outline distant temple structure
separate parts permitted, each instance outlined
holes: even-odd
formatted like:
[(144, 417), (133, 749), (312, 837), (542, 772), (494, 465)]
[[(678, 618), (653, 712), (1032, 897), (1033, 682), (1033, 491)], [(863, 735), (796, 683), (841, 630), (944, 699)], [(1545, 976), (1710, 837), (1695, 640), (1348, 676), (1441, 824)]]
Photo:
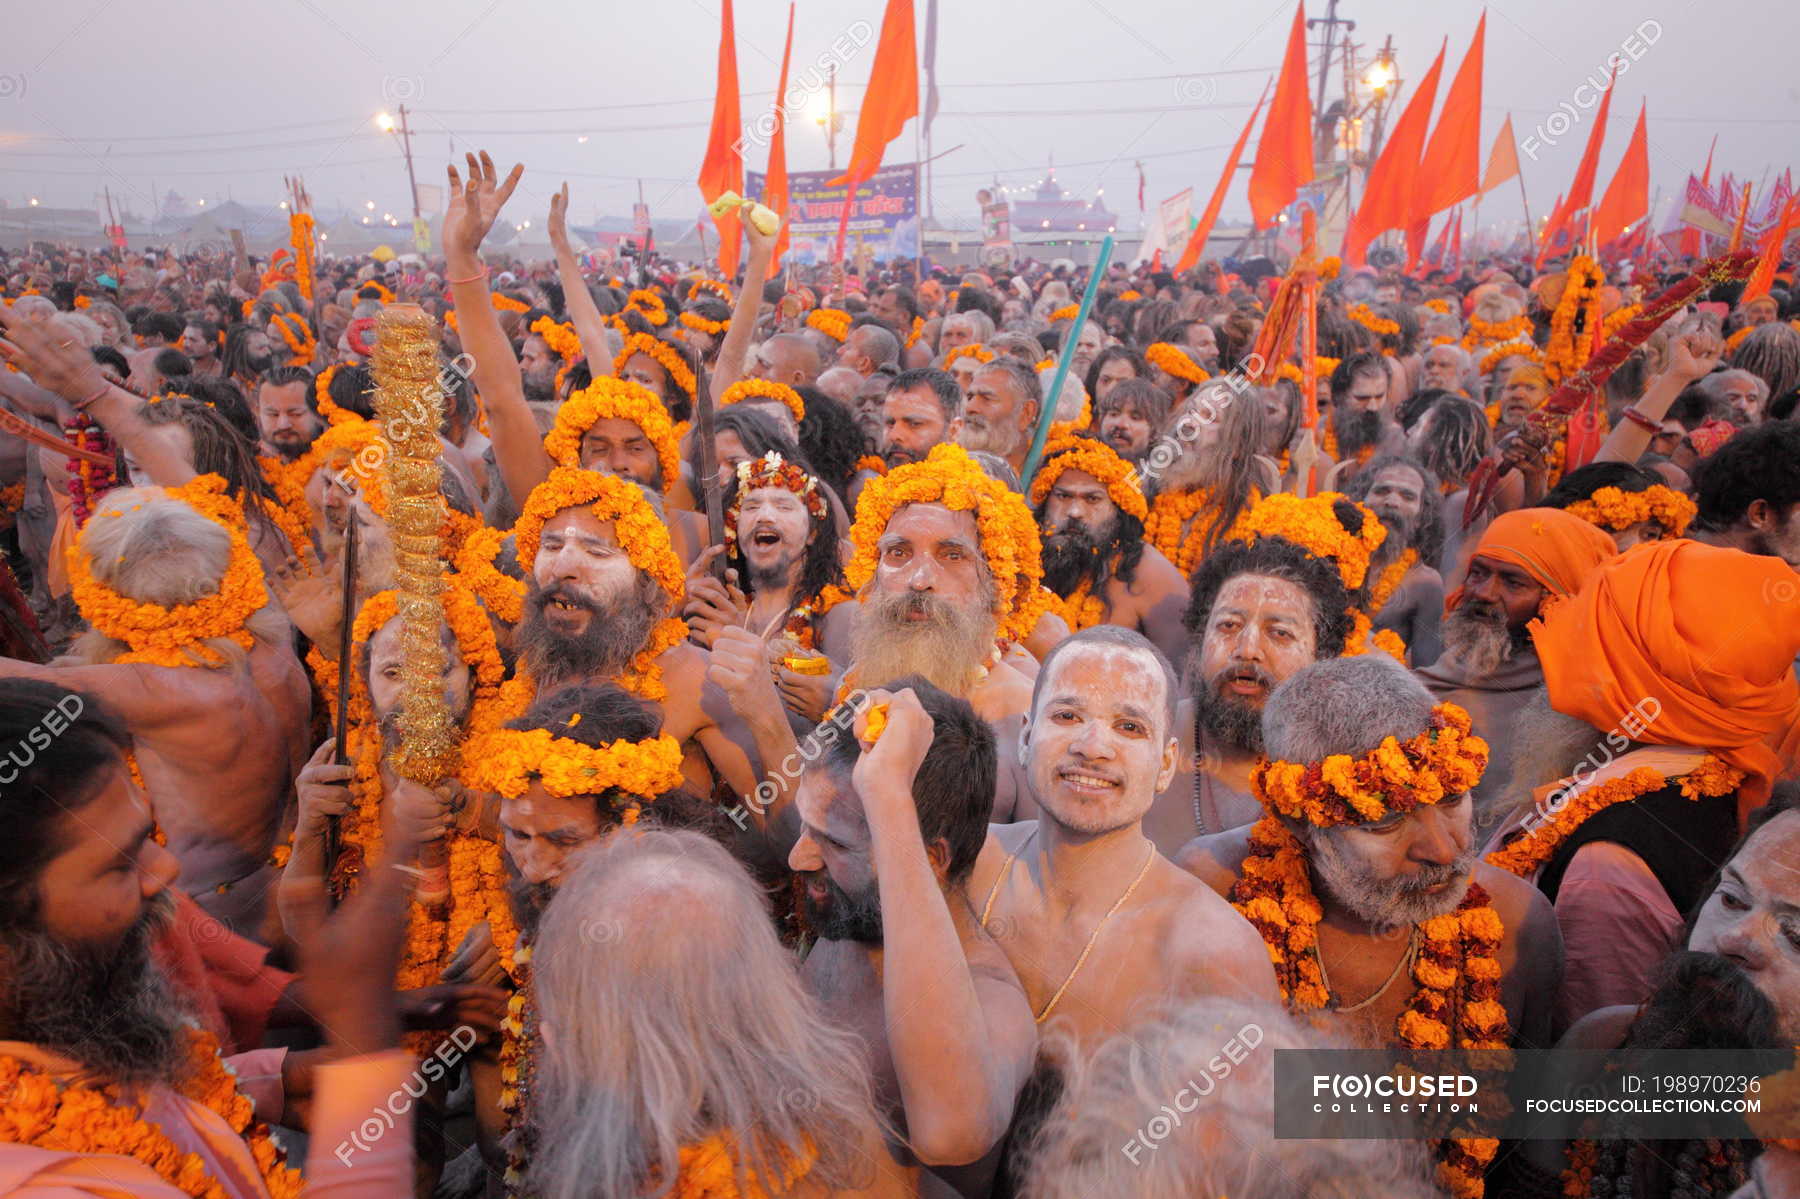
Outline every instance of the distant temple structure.
[(1068, 194), (1056, 180), (1052, 165), (1037, 190), (1035, 199), (1016, 200), (1011, 203), (1011, 224), (1015, 234), (1052, 233), (1104, 233), (1115, 230), (1118, 218), (1106, 208), (1103, 198), (1097, 196), (1091, 203)]

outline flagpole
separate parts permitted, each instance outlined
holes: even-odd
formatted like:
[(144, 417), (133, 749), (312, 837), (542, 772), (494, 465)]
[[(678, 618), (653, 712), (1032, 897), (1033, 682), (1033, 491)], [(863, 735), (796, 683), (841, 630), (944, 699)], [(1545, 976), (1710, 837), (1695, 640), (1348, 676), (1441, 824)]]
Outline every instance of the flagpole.
[(1516, 173), (1518, 181), (1525, 218), (1527, 242), (1528, 249), (1535, 248), (1536, 236), (1533, 222), (1530, 211), (1522, 171)]

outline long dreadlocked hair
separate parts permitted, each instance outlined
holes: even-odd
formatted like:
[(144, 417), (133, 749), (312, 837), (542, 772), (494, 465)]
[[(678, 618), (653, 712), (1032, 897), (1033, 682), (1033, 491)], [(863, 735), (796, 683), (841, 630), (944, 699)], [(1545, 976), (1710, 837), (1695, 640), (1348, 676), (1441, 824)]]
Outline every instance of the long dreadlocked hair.
[(1421, 421), (1430, 420), (1429, 435), (1422, 438), (1418, 458), (1442, 480), (1460, 485), (1466, 479), (1489, 449), (1491, 432), (1483, 409), (1472, 401), (1455, 396), (1446, 396), (1419, 417)]
[[(1090, 582), (1090, 595), (1102, 595), (1108, 581), (1115, 577), (1128, 586), (1133, 583), (1145, 549), (1143, 520), (1119, 508), (1113, 539), (1106, 545), (1097, 547), (1099, 552), (1073, 568), (1063, 564), (1061, 569), (1053, 573), (1047, 552), (1043, 585), (1059, 596), (1067, 599), (1085, 579)], [(1032, 510), (1034, 520), (1042, 530), (1049, 496)], [(1099, 441), (1091, 434), (1082, 434), (1086, 441)]]
[(1768, 385), (1770, 404), (1800, 387), (1800, 332), (1782, 322), (1771, 322), (1756, 329), (1734, 351), (1731, 360), (1732, 366), (1754, 373)]
[(1435, 565), (1441, 556), (1445, 532), (1440, 481), (1430, 469), (1415, 458), (1399, 454), (1385, 454), (1376, 457), (1354, 475), (1343, 490), (1349, 499), (1366, 504), (1368, 494), (1380, 473), (1389, 468), (1403, 468), (1416, 473), (1422, 481), (1421, 514), (1412, 534), (1411, 547), (1417, 550), (1421, 564)]

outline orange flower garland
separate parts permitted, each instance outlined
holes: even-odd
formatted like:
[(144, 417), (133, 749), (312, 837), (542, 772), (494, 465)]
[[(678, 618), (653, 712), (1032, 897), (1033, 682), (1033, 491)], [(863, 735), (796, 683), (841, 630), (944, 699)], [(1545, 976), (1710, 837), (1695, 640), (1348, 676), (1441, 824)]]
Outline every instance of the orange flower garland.
[(454, 557), (453, 564), (459, 578), (496, 617), (510, 624), (517, 624), (522, 617), (526, 583), (501, 571), (495, 563), (508, 532), (495, 527), (483, 525), (470, 533)]
[(370, 279), (357, 286), (357, 293), (360, 297), (363, 292), (372, 289), (376, 292), (376, 297), (384, 304), (392, 304), (396, 302), (397, 297), (391, 289), (374, 279)]
[(687, 328), (701, 333), (717, 336), (729, 331), (730, 319), (710, 320), (690, 311), (682, 311), (678, 317), (680, 323)]
[[(295, 254), (295, 280), (304, 301), (311, 303), (314, 297), (314, 275), (312, 263), (314, 247), (314, 234), (315, 220), (310, 213), (297, 211), (289, 214), (290, 242)], [(387, 298), (392, 303), (392, 293)]]
[(1423, 306), (1433, 312), (1442, 315), (1452, 315), (1452, 309), (1450, 301), (1445, 298), (1439, 297), (1426, 300)]
[[(1162, 552), (1184, 576), (1190, 575), (1199, 562), (1210, 529), (1218, 523), (1220, 513), (1209, 492), (1202, 488), (1186, 492), (1160, 492), (1151, 503), (1145, 525), (1145, 540)], [(1246, 510), (1226, 535), (1236, 535), (1241, 529), (1248, 514)]]
[(317, 342), (303, 318), (297, 315), (276, 311), (271, 313), (271, 321), (276, 325), (281, 336), (288, 347), (291, 355), (289, 365), (304, 366), (310, 364), (316, 352)]
[(887, 464), (885, 459), (878, 455), (864, 455), (859, 457), (855, 465), (856, 472), (869, 471), (877, 475), (884, 475), (887, 470)]
[(1338, 492), (1325, 492), (1303, 499), (1291, 493), (1282, 492), (1266, 496), (1250, 508), (1229, 539), (1253, 542), (1265, 536), (1277, 536), (1293, 543), (1315, 557), (1327, 559), (1336, 566), (1347, 591), (1355, 593), (1363, 586), (1370, 562), (1388, 535), (1385, 526), (1362, 504), (1355, 505), (1363, 517), (1361, 532), (1352, 533), (1344, 529), (1335, 512), (1335, 502), (1347, 498)]
[(915, 316), (913, 319), (911, 327), (905, 338), (903, 345), (903, 349), (910, 349), (919, 341), (923, 333), (925, 324), (924, 318)]
[(1090, 594), (1090, 580), (1083, 580), (1071, 595), (1065, 598), (1049, 592), (1048, 609), (1062, 619), (1068, 626), (1071, 633), (1102, 623), (1107, 613), (1107, 605), (1103, 597)]
[(1120, 292), (1117, 298), (1121, 301), (1128, 302), (1132, 302), (1142, 299), (1142, 293), (1134, 289), (1130, 289)]
[(625, 338), (624, 348), (614, 361), (614, 375), (622, 377), (627, 363), (634, 354), (642, 353), (660, 364), (680, 389), (692, 400), (696, 397), (697, 385), (694, 373), (676, 349), (665, 342), (649, 334), (635, 333)]
[[(0, 1056), (0, 1142), (29, 1145), (47, 1150), (87, 1156), (127, 1156), (144, 1164), (172, 1187), (198, 1199), (223, 1199), (228, 1194), (221, 1182), (208, 1173), (205, 1159), (198, 1153), (184, 1152), (158, 1125), (143, 1118), (143, 1110), (128, 1088), (62, 1081), (35, 1066), (12, 1056)], [(221, 1057), (217, 1040), (199, 1028), (186, 1029), (191, 1067), (176, 1088), (183, 1097), (210, 1110), (244, 1141), (272, 1199), (297, 1199), (305, 1184), (299, 1170), (289, 1169), (266, 1124), (253, 1123), (253, 1103), (239, 1090), (237, 1077)]]
[(687, 301), (691, 302), (696, 299), (702, 291), (710, 292), (717, 296), (728, 304), (733, 303), (733, 295), (729, 286), (722, 282), (704, 277), (693, 281), (686, 294)]
[(1477, 317), (1470, 317), (1468, 329), (1461, 341), (1465, 349), (1473, 350), (1493, 344), (1530, 339), (1534, 327), (1528, 315), (1520, 313), (1505, 321), (1489, 322)]
[(1120, 457), (1109, 445), (1094, 438), (1070, 436), (1054, 440), (1045, 447), (1042, 465), (1032, 482), (1029, 499), (1034, 507), (1043, 503), (1057, 480), (1065, 471), (1074, 470), (1086, 473), (1104, 486), (1110, 499), (1122, 511), (1144, 521), (1148, 516), (1148, 506), (1139, 484), (1136, 469)]
[(1397, 337), (1401, 332), (1401, 327), (1398, 322), (1381, 316), (1365, 303), (1358, 303), (1350, 306), (1345, 313), (1347, 317), (1380, 336), (1385, 337)]
[(969, 511), (975, 515), (983, 554), (991, 571), (996, 593), (997, 637), (1020, 642), (1030, 634), (1045, 605), (1041, 595), (1041, 542), (1038, 528), (1023, 498), (986, 474), (960, 446), (940, 443), (923, 461), (906, 464), (866, 483), (860, 495), (851, 536), (855, 549), (845, 573), (853, 591), (861, 592), (876, 575), (878, 543), (894, 514), (908, 503), (938, 503), (953, 511)]
[(978, 363), (985, 364), (994, 361), (995, 355), (993, 351), (988, 350), (980, 343), (971, 343), (966, 345), (952, 348), (944, 354), (942, 368), (948, 371), (957, 360), (964, 357), (973, 357)]
[(773, 381), (757, 378), (745, 378), (731, 385), (719, 398), (720, 408), (748, 399), (759, 398), (779, 401), (788, 408), (797, 425), (805, 419), (804, 400), (792, 386)]
[(1447, 701), (1434, 706), (1426, 729), (1403, 743), (1390, 735), (1375, 749), (1361, 756), (1331, 755), (1314, 764), (1264, 760), (1252, 769), (1250, 777), (1254, 793), (1267, 811), (1322, 827), (1377, 822), (1392, 814), (1404, 814), (1423, 804), (1435, 804), (1468, 791), (1478, 783), (1490, 757), (1487, 742), (1473, 735), (1467, 711)]
[(1490, 374), (1508, 357), (1523, 357), (1533, 362), (1543, 364), (1543, 354), (1535, 344), (1528, 341), (1510, 341), (1493, 345), (1483, 356), (1478, 366), (1478, 373), (1485, 375)]
[(668, 323), (669, 317), (666, 305), (660, 294), (645, 288), (629, 292), (625, 307), (639, 313), (652, 325), (660, 328)]
[[(1544, 352), (1543, 366), (1554, 382), (1576, 371), (1586, 359), (1594, 328), (1604, 276), (1593, 259), (1585, 255), (1577, 255), (1569, 265), (1566, 283), (1550, 322), (1550, 333)], [(1579, 334), (1575, 328), (1575, 322), (1586, 306), (1587, 321)]]
[(1384, 569), (1370, 589), (1367, 612), (1371, 617), (1379, 614), (1386, 605), (1419, 558), (1417, 550), (1409, 548), (1394, 562)]
[[(1048, 315), (1047, 320), (1053, 322), (1064, 320), (1074, 320), (1079, 313), (1079, 304), (1068, 304), (1052, 310)], [(1127, 297), (1122, 293), (1118, 298), (1123, 301)]]
[(599, 796), (616, 789), (632, 797), (622, 814), (630, 824), (642, 805), (683, 784), (681, 744), (666, 734), (641, 742), (619, 740), (597, 748), (543, 729), (523, 731), (500, 728), (473, 739), (467, 749), (470, 764), (463, 780), (475, 789), (517, 799), (535, 782), (556, 797)]
[(727, 1136), (720, 1134), (693, 1145), (683, 1146), (678, 1150), (678, 1175), (668, 1195), (670, 1199), (776, 1199), (790, 1193), (796, 1184), (809, 1173), (816, 1159), (816, 1151), (809, 1150), (804, 1156), (790, 1156), (779, 1145), (781, 1173), (779, 1178), (765, 1178), (759, 1173), (749, 1173), (743, 1188), (738, 1185), (738, 1166), (733, 1157), (735, 1146)]
[(805, 322), (807, 326), (825, 334), (841, 344), (847, 339), (852, 315), (845, 310), (829, 308), (818, 308), (807, 314)]
[(639, 383), (626, 379), (603, 376), (594, 378), (588, 386), (571, 394), (558, 408), (552, 430), (544, 437), (543, 446), (549, 457), (561, 467), (580, 468), (581, 442), (599, 420), (624, 420), (637, 426), (655, 449), (660, 466), (661, 490), (665, 493), (680, 476), (678, 434), (661, 399)]
[[(205, 641), (225, 638), (249, 650), (255, 642), (244, 623), (268, 602), (262, 567), (248, 541), (245, 517), (235, 501), (224, 495), (225, 482), (219, 475), (201, 475), (180, 488), (164, 488), (169, 497), (183, 502), (227, 531), (230, 539), (229, 563), (216, 591), (190, 603), (169, 607), (130, 599), (100, 581), (92, 573), (84, 546), (86, 533), (67, 553), (71, 590), (82, 615), (95, 630), (130, 647), (112, 661), (176, 667), (225, 665), (226, 659)], [(117, 510), (101, 510), (99, 517), (117, 517)]]
[(1144, 354), (1145, 360), (1172, 377), (1195, 384), (1207, 381), (1212, 377), (1194, 362), (1183, 348), (1167, 342), (1156, 342), (1147, 347)]
[[(1571, 796), (1564, 795), (1550, 816), (1486, 857), (1489, 864), (1523, 877), (1530, 877), (1582, 823), (1601, 810), (1662, 790), (1677, 778), (1645, 766)], [(1710, 754), (1678, 781), (1681, 793), (1691, 801), (1734, 793), (1746, 775)]]
[(528, 331), (541, 337), (552, 351), (567, 364), (582, 356), (582, 348), (579, 336), (571, 323), (557, 322), (547, 315), (532, 322)]
[(1622, 531), (1644, 521), (1653, 521), (1661, 527), (1667, 536), (1681, 537), (1697, 512), (1697, 504), (1686, 495), (1658, 483), (1642, 491), (1627, 492), (1617, 487), (1600, 487), (1588, 499), (1569, 504), (1566, 511), (1601, 528)]
[(358, 414), (341, 407), (332, 400), (329, 390), (330, 384), (342, 364), (334, 364), (327, 367), (317, 375), (314, 385), (314, 394), (318, 414), (330, 425), (340, 424), (349, 421), (365, 419)]

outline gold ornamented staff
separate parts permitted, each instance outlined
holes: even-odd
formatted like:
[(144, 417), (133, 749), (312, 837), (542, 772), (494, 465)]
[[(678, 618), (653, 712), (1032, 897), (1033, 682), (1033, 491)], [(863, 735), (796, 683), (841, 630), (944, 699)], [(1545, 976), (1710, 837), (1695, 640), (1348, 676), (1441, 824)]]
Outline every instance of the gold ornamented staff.
[(397, 611), (401, 620), (402, 668), (401, 744), (392, 759), (400, 776), (431, 787), (456, 769), (459, 738), (444, 699), (442, 680), (447, 665), (440, 632), (445, 623), (441, 594), (443, 565), (439, 541), (442, 513), (439, 431), (446, 401), (439, 382), (437, 322), (416, 305), (388, 305), (377, 318), (377, 342), (372, 362), (375, 385), (374, 407), (383, 427), (384, 471), (388, 500), (387, 520), (394, 546)]

